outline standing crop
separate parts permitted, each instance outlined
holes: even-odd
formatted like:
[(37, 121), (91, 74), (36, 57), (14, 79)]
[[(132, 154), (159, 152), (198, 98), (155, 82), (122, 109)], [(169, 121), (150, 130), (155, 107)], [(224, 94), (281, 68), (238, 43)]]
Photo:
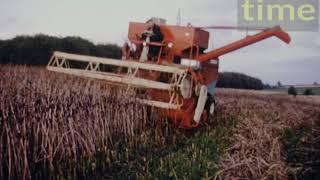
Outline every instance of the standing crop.
[(2, 66), (0, 70), (0, 164), (0, 177), (18, 177), (31, 178), (31, 175), (37, 175), (41, 178), (45, 173), (54, 172), (61, 174), (66, 174), (65, 170), (74, 170), (81, 161), (91, 162), (95, 155), (102, 154), (104, 159), (109, 159), (109, 166), (113, 157), (111, 151), (120, 143), (133, 142), (134, 138), (139, 135), (155, 120), (162, 118), (159, 116), (153, 117), (149, 111), (154, 111), (134, 101), (135, 92), (125, 90), (94, 81), (48, 72), (42, 68), (37, 68)]
[[(16, 178), (23, 179), (73, 179), (88, 178), (105, 179), (116, 178), (149, 179), (155, 177), (185, 179), (195, 178), (224, 179), (283, 179), (314, 168), (313, 163), (319, 162), (318, 155), (313, 152), (319, 152), (320, 112), (319, 100), (314, 97), (292, 97), (284, 95), (269, 94), (259, 91), (246, 91), (219, 89), (216, 96), (217, 104), (215, 116), (198, 129), (187, 131), (179, 129), (166, 121), (161, 112), (156, 109), (139, 104), (135, 99), (135, 92), (126, 88), (114, 87), (102, 81), (97, 81), (49, 72), (43, 68), (14, 66), (0, 66), (0, 179)], [(302, 158), (291, 158), (297, 144), (302, 147), (297, 150), (298, 154), (311, 154), (314, 159), (310, 159), (306, 162), (293, 163)]]

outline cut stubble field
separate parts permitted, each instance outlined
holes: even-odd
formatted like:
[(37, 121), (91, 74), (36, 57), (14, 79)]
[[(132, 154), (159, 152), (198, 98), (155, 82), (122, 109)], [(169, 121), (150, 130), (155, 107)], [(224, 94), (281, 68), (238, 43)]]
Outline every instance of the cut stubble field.
[(287, 96), (223, 89), (218, 90), (216, 98), (217, 104), (215, 116), (210, 118), (209, 122), (203, 123), (200, 128), (192, 130), (177, 129), (156, 109), (142, 105), (135, 101), (135, 91), (113, 87), (102, 82), (49, 72), (40, 67), (10, 66), (0, 66), (0, 179), (14, 178), (27, 179), (43, 179), (47, 178), (62, 179), (84, 178), (89, 179), (136, 179), (157, 177), (161, 179), (188, 179), (192, 178), (225, 179), (235, 178), (266, 179), (273, 178), (280, 179), (310, 177), (319, 177), (320, 149), (320, 103)]

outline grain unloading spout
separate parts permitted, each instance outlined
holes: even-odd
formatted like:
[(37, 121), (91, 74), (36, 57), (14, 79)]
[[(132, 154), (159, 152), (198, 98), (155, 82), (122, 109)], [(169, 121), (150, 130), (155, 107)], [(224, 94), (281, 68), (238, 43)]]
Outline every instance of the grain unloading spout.
[(197, 58), (200, 61), (207, 61), (211, 59), (215, 59), (223, 55), (234, 51), (250, 45), (263, 40), (274, 36), (278, 38), (288, 44), (290, 43), (291, 39), (289, 35), (285, 32), (278, 26), (271, 28), (263, 31), (254, 35), (248, 36), (243, 39), (234, 42), (217, 49), (211, 51), (205, 54), (201, 55)]

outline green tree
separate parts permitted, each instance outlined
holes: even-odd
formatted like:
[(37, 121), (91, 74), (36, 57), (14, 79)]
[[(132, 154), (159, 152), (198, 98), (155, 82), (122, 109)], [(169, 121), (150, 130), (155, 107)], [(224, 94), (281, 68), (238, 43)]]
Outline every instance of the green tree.
[(121, 49), (119, 46), (111, 44), (102, 44), (96, 45), (88, 40), (78, 37), (67, 37), (63, 38), (51, 36), (40, 34), (32, 36), (18, 36), (12, 39), (6, 40), (0, 40), (0, 64), (16, 64), (39, 65), (46, 65), (48, 62), (50, 57), (54, 51), (62, 51), (72, 53), (87, 55), (120, 59), (121, 55)]
[(264, 88), (262, 89), (271, 89), (273, 87), (271, 85), (267, 83), (268, 84), (264, 84)]
[(297, 92), (296, 88), (294, 86), (290, 86), (288, 90), (288, 94), (290, 95), (297, 96), (298, 93)]
[(260, 79), (246, 75), (241, 73), (231, 72), (224, 72), (219, 74), (219, 79), (217, 85), (217, 87), (229, 88), (242, 89), (248, 89), (261, 90), (264, 88), (264, 84), (263, 83)]
[(278, 87), (282, 87), (282, 83), (279, 81), (278, 80), (277, 85)]
[(313, 89), (306, 89), (303, 94), (306, 95), (315, 95), (313, 91), (311, 90)]

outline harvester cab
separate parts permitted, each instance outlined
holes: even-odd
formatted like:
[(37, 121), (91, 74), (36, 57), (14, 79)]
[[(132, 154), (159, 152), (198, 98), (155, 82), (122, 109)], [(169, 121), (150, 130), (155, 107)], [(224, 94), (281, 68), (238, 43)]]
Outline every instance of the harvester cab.
[[(209, 32), (201, 28), (189, 26), (180, 26), (166, 25), (163, 19), (152, 19), (145, 23), (137, 23), (133, 22), (129, 24), (128, 38), (122, 49), (122, 60), (111, 59), (58, 52), (54, 52), (47, 66), (48, 70), (62, 73), (71, 74), (79, 76), (104, 80), (109, 83), (131, 87), (139, 90), (138, 92), (144, 94), (144, 99), (137, 99), (139, 102), (162, 109), (171, 121), (181, 128), (193, 128), (198, 126), (201, 121), (206, 121), (209, 115), (214, 113), (214, 96), (216, 84), (218, 79), (219, 57), (223, 55), (257, 42), (274, 36), (287, 43), (290, 43), (290, 36), (279, 27), (275, 27), (264, 30), (254, 35), (249, 36), (219, 48), (207, 52), (209, 39)], [(109, 67), (116, 67), (122, 70), (115, 70)]]

